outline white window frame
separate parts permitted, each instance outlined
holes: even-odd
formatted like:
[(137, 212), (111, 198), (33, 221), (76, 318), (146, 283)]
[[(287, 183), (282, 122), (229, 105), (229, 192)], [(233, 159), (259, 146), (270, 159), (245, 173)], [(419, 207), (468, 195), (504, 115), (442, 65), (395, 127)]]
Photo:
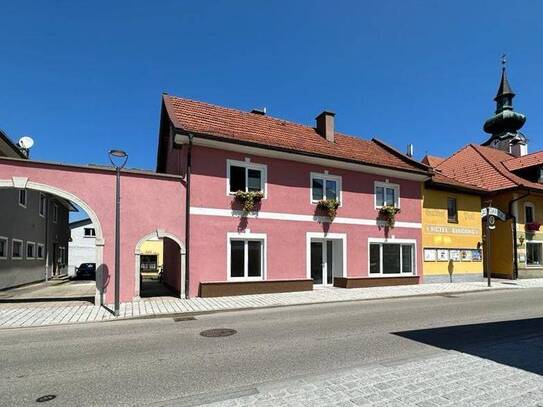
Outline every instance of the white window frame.
[(6, 260), (8, 259), (9, 247), (9, 240), (8, 238), (4, 236), (0, 236), (0, 241), (3, 241), (5, 244), (5, 255), (3, 256), (0, 255), (0, 260)]
[[(387, 182), (375, 181), (374, 184), (374, 205), (375, 209), (379, 209), (383, 207), (378, 205), (377, 204), (377, 195), (376, 191), (377, 187), (380, 187), (394, 189), (395, 195), (395, 200), (394, 207), (399, 208), (400, 208), (400, 185), (398, 184), (391, 183)], [(384, 199), (386, 199), (386, 188), (384, 191)]]
[[(37, 243), (36, 248), (36, 259), (40, 259), (40, 260), (45, 258), (45, 245), (41, 243)], [(41, 256), (39, 256), (39, 250), (41, 247)]]
[(233, 196), (236, 192), (230, 192), (230, 167), (232, 166), (245, 167), (246, 187), (246, 192), (248, 189), (248, 170), (252, 169), (261, 171), (261, 175), (262, 191), (264, 194), (264, 199), (268, 198), (267, 197), (267, 164), (259, 164), (253, 163), (248, 159), (241, 161), (237, 160), (227, 159), (226, 168), (226, 196)]
[[(34, 260), (36, 257), (36, 243), (31, 241), (27, 241), (25, 247), (25, 258), (28, 260)], [(29, 246), (31, 246), (33, 247), (32, 252), (33, 255), (32, 256), (28, 256), (28, 250)]]
[[(409, 277), (418, 276), (417, 255), (417, 241), (414, 239), (395, 239), (373, 238), (368, 238), (367, 255), (367, 274), (369, 278), (374, 277), (380, 278), (395, 277)], [(413, 273), (402, 273), (403, 264), (402, 263), (402, 249), (400, 246), (400, 273), (388, 274), (383, 274), (383, 248), (382, 244), (386, 244), (413, 245)], [(370, 244), (380, 244), (380, 273), (370, 273), (370, 265), (371, 261), (370, 254)]]
[(52, 219), (53, 223), (57, 223), (58, 222), (58, 218), (59, 212), (58, 210), (59, 208), (57, 203), (54, 203), (53, 206), (53, 214)]
[(330, 180), (335, 181), (338, 189), (336, 193), (340, 208), (343, 202), (342, 195), (342, 177), (337, 175), (332, 175), (325, 171), (324, 173), (310, 172), (310, 186), (309, 190), (310, 194), (310, 202), (313, 204), (317, 204), (320, 200), (313, 200), (313, 178), (319, 178), (323, 180), (323, 199), (327, 199), (326, 194), (326, 180)]
[[(24, 207), (22, 208), (27, 208), (28, 202), (28, 194), (26, 189), (18, 189), (18, 193), (17, 197), (19, 206)], [(24, 203), (25, 204), (21, 203), (21, 194), (24, 193)]]
[[(24, 252), (25, 248), (24, 241), (19, 239), (12, 238), (11, 251), (11, 259), (14, 260), (20, 260), (24, 259)], [(14, 257), (13, 253), (14, 245), (16, 242), (21, 243), (21, 256), (19, 257)]]
[(524, 210), (524, 222), (525, 224), (528, 223), (526, 218), (526, 209), (527, 207), (531, 207), (532, 211), (532, 215), (533, 217), (532, 222), (536, 222), (536, 219), (535, 206), (533, 203), (529, 202), (525, 202), (523, 206)]
[[(543, 268), (543, 241), (535, 240), (528, 240), (525, 242), (526, 246), (526, 254), (525, 267), (528, 268)], [(528, 247), (527, 249), (528, 244), (537, 244), (541, 246), (542, 259), (541, 264), (529, 264), (528, 261)]]
[[(39, 196), (39, 200), (38, 207), (39, 215), (44, 218), (46, 217), (47, 209), (47, 197), (44, 193), (40, 193)], [(42, 199), (43, 197), (44, 201), (43, 213), (42, 211)]]
[[(226, 271), (227, 281), (263, 281), (267, 279), (267, 235), (262, 233), (227, 233), (227, 266)], [(244, 249), (244, 277), (231, 277), (231, 241), (236, 239), (237, 241), (244, 240), (245, 242), (258, 240), (262, 242), (262, 266), (261, 277), (248, 277), (248, 250)]]
[(306, 232), (306, 278), (311, 280), (311, 244), (312, 240), (340, 240), (342, 243), (342, 277), (346, 277), (348, 275), (347, 270), (347, 234), (343, 233), (335, 233), (313, 232)]

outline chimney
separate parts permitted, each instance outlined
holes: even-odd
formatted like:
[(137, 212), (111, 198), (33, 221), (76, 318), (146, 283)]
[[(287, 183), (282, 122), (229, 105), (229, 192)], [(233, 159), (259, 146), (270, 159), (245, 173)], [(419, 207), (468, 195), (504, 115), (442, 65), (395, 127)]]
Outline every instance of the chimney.
[(316, 128), (317, 132), (329, 142), (334, 142), (335, 126), (334, 127), (335, 116), (335, 112), (324, 111), (316, 117)]
[(411, 143), (407, 145), (407, 150), (406, 155), (411, 158), (413, 157), (414, 153), (414, 147)]
[(261, 109), (256, 109), (256, 108), (251, 111), (251, 113), (259, 115), (266, 115), (267, 111), (266, 107), (265, 107)]

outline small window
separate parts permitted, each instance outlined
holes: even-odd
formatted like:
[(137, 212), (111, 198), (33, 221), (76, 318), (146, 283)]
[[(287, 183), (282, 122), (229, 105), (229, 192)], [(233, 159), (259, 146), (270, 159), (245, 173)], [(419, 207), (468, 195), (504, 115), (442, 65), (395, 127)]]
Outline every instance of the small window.
[(259, 280), (263, 278), (264, 272), (264, 258), (263, 254), (264, 248), (264, 242), (262, 239), (240, 238), (230, 238), (230, 251), (229, 256), (230, 262), (229, 279)]
[(526, 264), (533, 266), (541, 266), (543, 263), (543, 254), (542, 252), (543, 242), (526, 242)]
[(4, 237), (0, 237), (0, 259), (7, 259), (8, 245), (8, 239)]
[(341, 177), (327, 174), (311, 173), (311, 199), (313, 204), (321, 200), (335, 200), (340, 202), (341, 188)]
[(18, 201), (19, 205), (26, 208), (27, 206), (27, 191), (24, 189), (20, 189), (18, 195)]
[(378, 208), (385, 206), (393, 206), (399, 208), (399, 185), (379, 182), (376, 182), (374, 191), (375, 197), (375, 207)]
[(369, 250), (369, 275), (415, 275), (414, 254), (414, 244), (400, 243), (370, 243)]
[(26, 258), (29, 259), (34, 259), (35, 257), (35, 243), (33, 242), (27, 242), (26, 245)]
[(46, 215), (46, 205), (47, 201), (46, 199), (46, 195), (42, 193), (40, 193), (39, 210), (39, 215), (43, 217), (47, 216)]
[(44, 245), (38, 243), (37, 246), (37, 258), (39, 259), (43, 259), (44, 257)]
[(21, 240), (13, 239), (12, 242), (12, 259), (22, 259), (23, 255), (23, 243)]
[(95, 229), (93, 228), (84, 228), (84, 237), (94, 237), (96, 236)]
[(456, 199), (457, 198), (449, 197), (447, 201), (447, 208), (448, 222), (451, 223), (458, 223), (457, 201)]
[(534, 212), (534, 208), (533, 204), (529, 203), (525, 203), (525, 207), (524, 205), (525, 211), (525, 223), (534, 223), (535, 219)]
[(58, 205), (55, 203), (53, 206), (53, 222), (56, 223), (58, 222)]
[(247, 162), (229, 160), (227, 161), (228, 171), (228, 193), (233, 194), (238, 191), (244, 191), (246, 192), (251, 191), (255, 192), (260, 191), (265, 193), (266, 175), (266, 165), (254, 164)]

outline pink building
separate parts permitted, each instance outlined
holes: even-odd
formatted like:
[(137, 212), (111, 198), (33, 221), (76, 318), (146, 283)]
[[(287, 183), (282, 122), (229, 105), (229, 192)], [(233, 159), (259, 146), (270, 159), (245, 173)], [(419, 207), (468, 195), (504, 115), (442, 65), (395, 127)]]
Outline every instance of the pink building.
[[(244, 112), (165, 95), (163, 101), (159, 139), (157, 172), (184, 176), (179, 206), (184, 215), (185, 273), (172, 283), (179, 291), (184, 284), (189, 296), (213, 296), (268, 292), (309, 290), (316, 286), (360, 287), (418, 283), (423, 272), (419, 254), (421, 241), (421, 186), (429, 175), (427, 167), (378, 140), (366, 140), (337, 133), (334, 127), (334, 113), (324, 112), (317, 117), (315, 128), (268, 117), (261, 111)], [(261, 192), (263, 196), (252, 211), (242, 211), (240, 200), (234, 196), (237, 191)], [(379, 208), (390, 205), (400, 209), (392, 229), (379, 215)], [(331, 221), (326, 211), (317, 207), (320, 200), (339, 201), (336, 217)], [(164, 258), (170, 258), (167, 245)]]

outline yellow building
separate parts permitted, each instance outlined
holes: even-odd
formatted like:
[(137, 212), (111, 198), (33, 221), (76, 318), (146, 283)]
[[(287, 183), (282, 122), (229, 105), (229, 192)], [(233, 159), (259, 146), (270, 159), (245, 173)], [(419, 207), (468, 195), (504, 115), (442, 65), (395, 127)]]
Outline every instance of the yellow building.
[(423, 188), (422, 215), (422, 226), (423, 268), (424, 282), (469, 281), (480, 281), (483, 277), (483, 266), (481, 244), (482, 240), (481, 205), (481, 191), (477, 189), (459, 183), (438, 174), (428, 181)]
[(156, 272), (162, 269), (163, 265), (163, 240), (156, 238), (144, 242), (141, 248), (140, 263), (140, 272)]

